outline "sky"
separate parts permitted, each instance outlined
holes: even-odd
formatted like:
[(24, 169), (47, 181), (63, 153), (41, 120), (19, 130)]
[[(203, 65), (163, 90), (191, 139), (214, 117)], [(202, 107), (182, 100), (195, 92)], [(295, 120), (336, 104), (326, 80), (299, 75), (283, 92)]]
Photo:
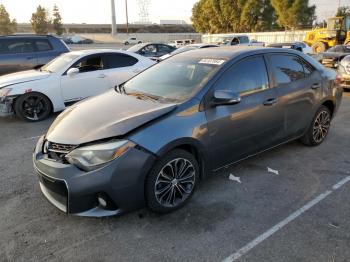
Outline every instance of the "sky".
[[(54, 4), (59, 7), (64, 23), (110, 23), (110, 0), (0, 0), (0, 4), (4, 4), (12, 18), (16, 18), (19, 23), (25, 22), (29, 22), (31, 15), (39, 4), (51, 10)], [(151, 22), (159, 23), (160, 19), (171, 20), (184, 20), (188, 23), (190, 23), (191, 12), (193, 4), (199, 0), (147, 0), (150, 2), (149, 9), (149, 15)], [(309, 0), (310, 4), (315, 4), (317, 7), (317, 14), (320, 20), (334, 15), (338, 5), (338, 0)], [(138, 0), (128, 0), (129, 22), (137, 22), (139, 18)], [(125, 10), (125, 0), (115, 0), (116, 4), (116, 11), (117, 23), (125, 23), (126, 19)], [(350, 5), (350, 0), (340, 0), (341, 5)]]

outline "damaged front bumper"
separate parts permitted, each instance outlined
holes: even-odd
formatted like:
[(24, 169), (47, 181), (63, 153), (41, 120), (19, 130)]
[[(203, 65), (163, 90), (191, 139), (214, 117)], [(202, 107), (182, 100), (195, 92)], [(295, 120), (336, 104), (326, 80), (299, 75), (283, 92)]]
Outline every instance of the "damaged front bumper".
[[(110, 216), (115, 215), (143, 207), (145, 204), (144, 180), (155, 160), (154, 156), (147, 152), (134, 148), (129, 149), (126, 153), (119, 158), (110, 162), (103, 167), (99, 169), (87, 172), (80, 169), (73, 165), (56, 161), (43, 152), (44, 137), (41, 137), (38, 142), (33, 155), (33, 160), (34, 168), (38, 176), (40, 188), (43, 194), (50, 203), (65, 213), (79, 216), (98, 217)], [(106, 203), (102, 205), (99, 199), (102, 199)]]
[(13, 104), (15, 97), (0, 97), (0, 117), (4, 117), (9, 116), (14, 114), (13, 105)]

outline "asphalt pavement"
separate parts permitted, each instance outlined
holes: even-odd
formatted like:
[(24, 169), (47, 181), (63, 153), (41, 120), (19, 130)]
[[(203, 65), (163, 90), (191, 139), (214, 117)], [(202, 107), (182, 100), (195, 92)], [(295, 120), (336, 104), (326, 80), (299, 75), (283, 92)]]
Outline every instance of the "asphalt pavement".
[[(177, 212), (166, 215), (157, 215), (145, 209), (116, 217), (104, 218), (85, 218), (65, 215), (45, 200), (40, 191), (37, 177), (33, 170), (31, 157), (34, 146), (39, 136), (45, 132), (57, 114), (48, 120), (38, 123), (28, 123), (15, 118), (0, 119), (0, 261), (224, 261), (278, 261), (333, 262), (350, 261), (350, 178), (350, 95), (345, 95), (341, 108), (334, 120), (327, 140), (319, 147), (306, 147), (298, 142), (293, 142), (269, 151), (228, 168), (202, 182), (190, 203)], [(241, 183), (229, 179), (230, 174), (240, 178)], [(268, 168), (278, 171), (278, 175), (268, 171)]]

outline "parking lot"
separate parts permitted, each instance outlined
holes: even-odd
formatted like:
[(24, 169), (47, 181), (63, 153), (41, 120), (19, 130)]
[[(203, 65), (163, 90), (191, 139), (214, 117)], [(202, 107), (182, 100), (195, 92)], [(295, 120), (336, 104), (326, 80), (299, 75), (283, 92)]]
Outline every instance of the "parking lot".
[[(317, 148), (305, 147), (296, 141), (242, 162), (206, 179), (201, 185), (189, 204), (177, 212), (167, 215), (156, 215), (145, 209), (115, 217), (99, 219), (68, 216), (62, 213), (45, 200), (40, 191), (37, 178), (32, 167), (31, 154), (38, 137), (46, 131), (55, 116), (43, 122), (37, 123), (27, 123), (16, 118), (0, 119), (0, 222), (0, 261), (193, 261), (231, 261), (237, 258), (240, 261), (349, 261), (350, 255), (350, 183), (348, 179), (350, 175), (350, 161), (349, 157), (350, 139), (350, 94), (345, 94), (341, 108), (334, 121), (327, 141)], [(229, 179), (230, 174), (240, 178), (241, 183)], [(268, 167), (278, 171), (278, 175), (267, 171)]]

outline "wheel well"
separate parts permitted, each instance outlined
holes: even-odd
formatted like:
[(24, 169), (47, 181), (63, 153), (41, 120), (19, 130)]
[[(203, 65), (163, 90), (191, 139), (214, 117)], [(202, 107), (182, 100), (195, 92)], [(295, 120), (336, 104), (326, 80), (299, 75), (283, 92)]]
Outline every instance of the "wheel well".
[(172, 149), (181, 149), (188, 152), (193, 155), (196, 159), (198, 163), (200, 171), (200, 176), (202, 179), (205, 173), (204, 165), (204, 161), (203, 158), (199, 152), (199, 150), (194, 146), (190, 144), (186, 144), (178, 146), (175, 148)]
[[(53, 113), (54, 108), (53, 105), (53, 104), (50, 98), (44, 94), (43, 93), (34, 91), (35, 92), (30, 92), (32, 93), (39, 94), (47, 98), (50, 103), (51, 107), (51, 112), (49, 113)], [(27, 94), (29, 93), (23, 93), (25, 94), (18, 95), (14, 100), (12, 104), (12, 107), (15, 112), (15, 106), (16, 100), (23, 95)]]
[(330, 111), (332, 116), (333, 116), (334, 108), (335, 107), (333, 102), (330, 100), (326, 100), (328, 101), (325, 101), (322, 105), (327, 107)]

